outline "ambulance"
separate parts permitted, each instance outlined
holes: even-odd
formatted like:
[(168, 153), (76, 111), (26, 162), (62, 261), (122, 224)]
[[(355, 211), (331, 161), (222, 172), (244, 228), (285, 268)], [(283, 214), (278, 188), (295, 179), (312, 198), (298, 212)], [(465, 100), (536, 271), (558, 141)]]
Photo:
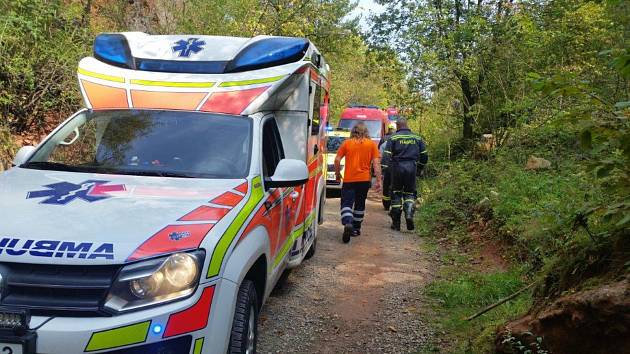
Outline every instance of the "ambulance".
[(387, 123), (388, 125), (387, 113), (378, 107), (371, 105), (351, 105), (343, 110), (338, 124), (338, 128), (351, 130), (357, 123), (361, 122), (365, 124), (369, 131), (370, 137), (378, 144), (383, 136), (385, 135)]
[(195, 35), (152, 35), (132, 32), (101, 34), (95, 38), (93, 56), (82, 59), (78, 66), (78, 82), (86, 106), (66, 120), (36, 147), (23, 147), (15, 156), (14, 167), (0, 176), (0, 354), (59, 354), (90, 353), (145, 354), (256, 353), (258, 314), (282, 273), (314, 255), (325, 195), (324, 131), (330, 88), (330, 68), (316, 47), (308, 39), (262, 36), (243, 38)]

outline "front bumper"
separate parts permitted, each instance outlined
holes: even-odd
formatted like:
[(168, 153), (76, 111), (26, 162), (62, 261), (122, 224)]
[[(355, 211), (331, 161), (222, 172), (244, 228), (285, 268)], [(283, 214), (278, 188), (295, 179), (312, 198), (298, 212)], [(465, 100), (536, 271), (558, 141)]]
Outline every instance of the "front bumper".
[(227, 349), (237, 291), (238, 287), (229, 280), (219, 280), (213, 283), (202, 284), (193, 297), (181, 301), (136, 312), (110, 317), (51, 317), (33, 316), (29, 327), (37, 333), (37, 354), (67, 354), (91, 352), (96, 353), (115, 353), (119, 354), (152, 353), (176, 354), (191, 353), (226, 353)]
[(343, 184), (334, 180), (327, 180), (326, 183), (326, 188), (329, 190), (340, 190)]

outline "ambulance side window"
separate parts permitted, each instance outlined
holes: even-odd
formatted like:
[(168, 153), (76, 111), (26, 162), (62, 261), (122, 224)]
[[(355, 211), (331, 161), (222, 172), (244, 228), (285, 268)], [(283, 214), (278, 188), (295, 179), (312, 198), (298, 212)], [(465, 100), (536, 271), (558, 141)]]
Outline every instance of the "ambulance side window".
[(276, 121), (273, 117), (265, 122), (263, 128), (263, 174), (265, 178), (271, 177), (275, 172), (277, 166), (280, 160), (284, 159), (284, 152), (281, 139)]
[(321, 111), (323, 104), (322, 90), (320, 86), (315, 84), (314, 87), (314, 96), (313, 113), (311, 129), (311, 135), (317, 135), (319, 134), (321, 118)]

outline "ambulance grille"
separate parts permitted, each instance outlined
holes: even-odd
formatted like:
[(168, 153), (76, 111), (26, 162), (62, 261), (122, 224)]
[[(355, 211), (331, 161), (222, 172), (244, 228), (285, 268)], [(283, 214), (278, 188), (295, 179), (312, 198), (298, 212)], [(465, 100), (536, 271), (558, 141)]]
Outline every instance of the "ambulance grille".
[(100, 266), (86, 265), (82, 266), (29, 264), (17, 263), (0, 263), (0, 273), (2, 277), (3, 287), (0, 296), (0, 305), (29, 309), (32, 315), (47, 316), (70, 316), (74, 317), (93, 316), (107, 316), (106, 312), (102, 311), (102, 306), (109, 289), (121, 266)]

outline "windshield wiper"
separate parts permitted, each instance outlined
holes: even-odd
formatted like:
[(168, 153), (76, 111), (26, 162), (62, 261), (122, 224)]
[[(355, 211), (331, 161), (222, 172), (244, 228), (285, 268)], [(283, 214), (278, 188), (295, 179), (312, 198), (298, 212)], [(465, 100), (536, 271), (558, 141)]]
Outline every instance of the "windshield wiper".
[(188, 175), (183, 173), (173, 172), (162, 171), (140, 170), (109, 170), (108, 173), (117, 174), (127, 175), (148, 176), (164, 177), (183, 178), (197, 178), (194, 176)]
[(65, 171), (76, 172), (84, 172), (86, 171), (78, 167), (72, 166), (65, 164), (56, 162), (38, 161), (34, 161), (32, 162), (28, 162), (19, 166), (25, 168), (48, 170)]

